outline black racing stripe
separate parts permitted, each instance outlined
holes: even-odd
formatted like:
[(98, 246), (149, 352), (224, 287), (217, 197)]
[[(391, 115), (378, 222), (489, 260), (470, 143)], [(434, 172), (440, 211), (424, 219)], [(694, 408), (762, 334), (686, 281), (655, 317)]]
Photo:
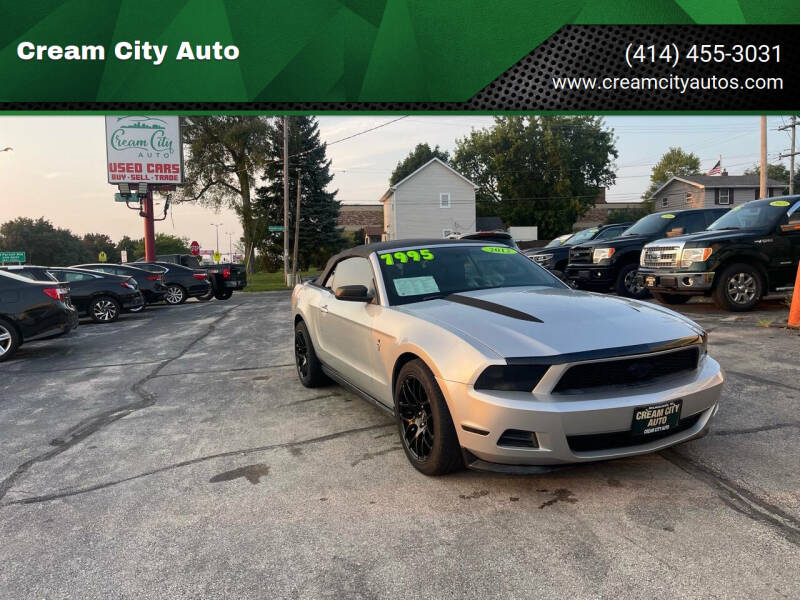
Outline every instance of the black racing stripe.
[(448, 300), (453, 302), (470, 306), (498, 314), (521, 320), (542, 323), (542, 320), (534, 316), (502, 305), (472, 297), (454, 294), (443, 297), (444, 300)]

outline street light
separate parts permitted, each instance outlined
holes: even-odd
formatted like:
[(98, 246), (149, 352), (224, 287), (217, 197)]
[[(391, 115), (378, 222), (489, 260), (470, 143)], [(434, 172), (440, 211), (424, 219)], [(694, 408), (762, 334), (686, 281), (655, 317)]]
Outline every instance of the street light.
[(216, 241), (215, 252), (219, 252), (219, 227), (223, 225), (223, 223), (211, 223), (211, 226), (214, 226), (216, 229)]
[(229, 262), (233, 263), (232, 246), (232, 235), (234, 235), (230, 232), (225, 232), (225, 234), (229, 236)]

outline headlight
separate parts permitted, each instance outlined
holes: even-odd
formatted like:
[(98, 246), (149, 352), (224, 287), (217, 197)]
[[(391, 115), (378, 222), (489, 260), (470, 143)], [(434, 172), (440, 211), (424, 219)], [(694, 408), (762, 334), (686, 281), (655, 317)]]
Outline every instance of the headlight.
[(549, 365), (493, 365), (486, 368), (477, 379), (474, 386), (475, 390), (521, 391), (530, 392), (534, 389), (548, 369)]
[(614, 254), (615, 250), (614, 248), (596, 248), (593, 252), (593, 263), (599, 263), (603, 260), (609, 259)]
[(712, 253), (712, 248), (688, 248), (683, 250), (681, 257), (681, 266), (685, 268), (691, 266), (692, 263), (697, 262), (705, 262)]
[(538, 254), (532, 256), (534, 262), (539, 263), (545, 263), (550, 262), (553, 256), (553, 254)]

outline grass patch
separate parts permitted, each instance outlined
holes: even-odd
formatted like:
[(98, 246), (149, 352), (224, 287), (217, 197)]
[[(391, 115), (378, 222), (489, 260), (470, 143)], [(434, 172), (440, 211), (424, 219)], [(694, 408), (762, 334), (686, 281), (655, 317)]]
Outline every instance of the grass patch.
[[(259, 272), (254, 274), (248, 275), (248, 280), (247, 287), (242, 291), (249, 292), (274, 291), (289, 290), (290, 288), (284, 285), (283, 272), (279, 271), (274, 273)], [(319, 274), (319, 270), (313, 269), (302, 273), (302, 278)]]

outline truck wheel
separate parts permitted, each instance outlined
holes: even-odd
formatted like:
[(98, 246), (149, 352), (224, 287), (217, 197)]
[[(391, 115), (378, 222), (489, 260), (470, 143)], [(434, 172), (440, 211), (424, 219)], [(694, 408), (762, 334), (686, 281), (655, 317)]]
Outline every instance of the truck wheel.
[(763, 292), (763, 286), (761, 274), (755, 267), (744, 263), (740, 263), (727, 266), (718, 277), (712, 296), (716, 305), (725, 310), (740, 312), (752, 310), (760, 300)]
[(208, 292), (200, 296), (196, 297), (198, 301), (203, 302), (205, 302), (211, 300), (214, 296), (214, 292), (213, 287), (210, 287)]
[(233, 290), (229, 289), (222, 289), (214, 294), (214, 297), (219, 300), (225, 300), (229, 299), (232, 295), (233, 294)]
[(398, 375), (394, 393), (395, 413), (400, 436), (406, 456), (415, 468), (426, 475), (441, 475), (463, 468), (463, 460), (456, 432), (447, 405), (432, 373), (420, 359), (414, 359), (405, 364)]
[(653, 297), (659, 302), (663, 304), (670, 305), (679, 305), (687, 303), (690, 300), (691, 296), (687, 295), (677, 294), (673, 294), (656, 292), (652, 292)]
[(96, 323), (108, 323), (116, 321), (119, 317), (120, 313), (120, 305), (114, 298), (107, 296), (102, 296), (92, 299), (88, 308), (89, 317)]
[(313, 388), (322, 386), (330, 382), (329, 378), (322, 372), (322, 366), (315, 353), (307, 327), (303, 321), (299, 321), (295, 327), (295, 349), (296, 367), (299, 379), (302, 385), (309, 388)]
[(615, 290), (618, 295), (636, 299), (644, 299), (649, 296), (649, 292), (644, 286), (638, 274), (638, 265), (632, 263), (621, 267), (614, 286)]
[(7, 360), (13, 356), (20, 345), (20, 342), (18, 334), (15, 328), (8, 322), (6, 320), (0, 319), (0, 362)]

